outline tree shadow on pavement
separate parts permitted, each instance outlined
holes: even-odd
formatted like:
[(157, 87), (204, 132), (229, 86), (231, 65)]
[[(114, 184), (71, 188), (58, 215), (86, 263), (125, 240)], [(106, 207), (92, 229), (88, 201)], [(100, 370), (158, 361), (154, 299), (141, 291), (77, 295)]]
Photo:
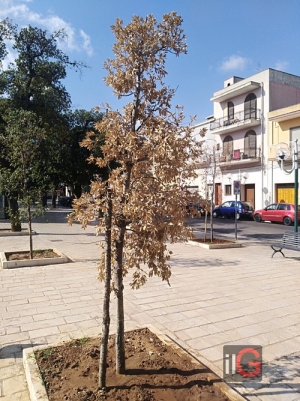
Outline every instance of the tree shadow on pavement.
[(194, 267), (203, 267), (207, 268), (219, 266), (235, 266), (240, 265), (240, 261), (231, 261), (225, 261), (221, 259), (217, 258), (204, 259), (202, 258), (187, 258), (183, 259), (174, 257), (171, 258), (171, 262), (172, 266), (174, 264), (173, 268), (177, 266)]
[(45, 343), (41, 343), (33, 344), (30, 343), (26, 344), (11, 344), (3, 346), (0, 350), (0, 359), (20, 358), (24, 357), (23, 356), (23, 350), (25, 349), (35, 347), (33, 346), (45, 345)]

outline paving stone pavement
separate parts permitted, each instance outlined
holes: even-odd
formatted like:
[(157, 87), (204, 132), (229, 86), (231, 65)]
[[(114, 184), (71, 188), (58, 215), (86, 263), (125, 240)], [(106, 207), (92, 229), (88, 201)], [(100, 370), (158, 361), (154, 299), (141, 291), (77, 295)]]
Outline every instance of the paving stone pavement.
[[(125, 280), (125, 302), (126, 330), (151, 324), (173, 339), (222, 377), (222, 358), (223, 346), (229, 344), (262, 345), (264, 365), (262, 383), (235, 385), (236, 389), (249, 400), (274, 401), (300, 401), (300, 254), (288, 250), (286, 259), (277, 254), (272, 260), (270, 245), (244, 242), (245, 247), (223, 250), (209, 250), (185, 244), (172, 244), (168, 247), (173, 251), (171, 285), (162, 282), (157, 278), (151, 278), (142, 289), (136, 291), (130, 290), (130, 277)], [(34, 222), (33, 228), (37, 233), (33, 240), (35, 249), (56, 248), (67, 255), (73, 262), (68, 264), (0, 270), (0, 321), (0, 401), (29, 401), (29, 397), (22, 364), (22, 349), (40, 344), (48, 344), (79, 337), (99, 334), (101, 330), (103, 284), (97, 280), (97, 266), (101, 250), (99, 246), (104, 236), (95, 236), (95, 227), (91, 224), (84, 231), (78, 223), (70, 226), (66, 222), (66, 209), (49, 210), (44, 218)], [(0, 237), (0, 251), (29, 250), (28, 236), (16, 237)], [(114, 305), (112, 301), (112, 331), (115, 323)], [(0, 229), (10, 225), (6, 222), (0, 222)]]

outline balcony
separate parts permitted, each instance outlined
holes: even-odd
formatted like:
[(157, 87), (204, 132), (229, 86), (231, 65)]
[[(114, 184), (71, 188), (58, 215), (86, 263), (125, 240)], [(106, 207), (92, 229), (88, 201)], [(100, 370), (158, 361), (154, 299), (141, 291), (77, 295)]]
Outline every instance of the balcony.
[[(215, 159), (220, 168), (239, 168), (239, 166), (245, 167), (249, 165), (256, 165), (260, 163), (261, 159), (261, 150), (259, 149), (247, 148), (249, 149), (236, 149), (229, 153), (224, 153), (224, 149), (215, 155)], [(205, 153), (202, 156), (195, 165), (195, 169), (205, 169), (210, 167), (213, 163), (213, 159), (209, 158)]]
[(243, 111), (236, 113), (231, 117), (225, 117), (215, 120), (210, 123), (210, 131), (214, 134), (223, 134), (233, 132), (241, 129), (242, 128), (248, 128), (256, 126), (261, 123), (261, 112), (258, 108), (255, 112), (247, 112)]
[(220, 167), (227, 167), (232, 164), (235, 168), (238, 165), (243, 165), (256, 164), (261, 161), (260, 154), (260, 149), (254, 149), (250, 148), (252, 149), (236, 149), (231, 152), (233, 153), (222, 154), (219, 159), (219, 163)]
[(235, 97), (249, 93), (254, 91), (261, 87), (261, 83), (253, 81), (242, 80), (238, 82), (214, 93), (214, 96), (210, 100), (214, 102), (218, 102), (219, 103), (227, 101)]

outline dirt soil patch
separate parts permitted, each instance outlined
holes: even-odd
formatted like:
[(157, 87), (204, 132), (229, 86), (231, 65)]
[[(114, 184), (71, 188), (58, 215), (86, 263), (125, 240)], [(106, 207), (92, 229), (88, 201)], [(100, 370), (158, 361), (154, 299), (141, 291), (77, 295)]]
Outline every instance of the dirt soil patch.
[[(33, 253), (33, 259), (54, 258), (61, 256), (59, 255), (51, 249), (47, 249), (45, 250), (34, 250)], [(6, 252), (5, 254), (8, 261), (19, 260), (25, 260), (30, 259), (30, 252), (28, 251), (23, 251), (21, 252)]]
[(114, 336), (110, 336), (107, 363), (107, 388), (105, 393), (98, 391), (99, 351), (100, 338), (94, 339), (85, 338), (78, 340), (73, 340), (58, 347), (49, 348), (35, 352), (37, 361), (50, 401), (94, 401), (98, 400), (123, 401), (222, 401), (229, 400), (212, 384), (223, 381), (206, 367), (181, 351), (166, 344), (148, 329), (142, 329), (129, 332), (125, 334), (126, 354), (126, 375), (115, 375), (115, 345)]

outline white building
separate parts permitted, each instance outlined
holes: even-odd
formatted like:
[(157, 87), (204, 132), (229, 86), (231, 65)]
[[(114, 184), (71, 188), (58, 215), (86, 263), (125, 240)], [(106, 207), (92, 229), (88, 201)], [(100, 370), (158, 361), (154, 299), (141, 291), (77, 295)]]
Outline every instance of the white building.
[[(233, 77), (224, 81), (224, 88), (214, 93), (211, 99), (214, 104), (214, 110), (213, 117), (200, 124), (195, 125), (195, 135), (203, 126), (208, 127), (207, 148), (218, 150), (218, 170), (214, 180), (215, 198), (215, 203), (219, 204), (227, 200), (233, 199), (233, 180), (241, 180), (241, 193), (240, 198), (250, 202), (256, 209), (264, 207), (272, 201), (273, 188), (269, 188), (270, 182), (268, 175), (270, 170), (268, 161), (269, 143), (268, 129), (269, 125), (269, 112), (296, 104), (300, 102), (300, 77), (271, 69), (267, 69), (245, 79), (237, 77)], [(199, 179), (192, 185), (198, 185), (200, 193), (207, 186), (211, 185), (212, 177), (207, 171), (207, 167), (199, 163)], [(204, 179), (207, 183), (200, 184)]]
[[(202, 155), (197, 166), (197, 179), (191, 183), (190, 188), (197, 189), (201, 197), (205, 199), (211, 199), (212, 185), (216, 189), (221, 188), (222, 178), (222, 172), (220, 168), (219, 161), (223, 145), (220, 137), (216, 137), (210, 130), (211, 121), (214, 121), (214, 116), (208, 116), (205, 121), (195, 125), (194, 128), (194, 134), (201, 145), (202, 151)], [(206, 130), (205, 136), (203, 138), (200, 133)]]

